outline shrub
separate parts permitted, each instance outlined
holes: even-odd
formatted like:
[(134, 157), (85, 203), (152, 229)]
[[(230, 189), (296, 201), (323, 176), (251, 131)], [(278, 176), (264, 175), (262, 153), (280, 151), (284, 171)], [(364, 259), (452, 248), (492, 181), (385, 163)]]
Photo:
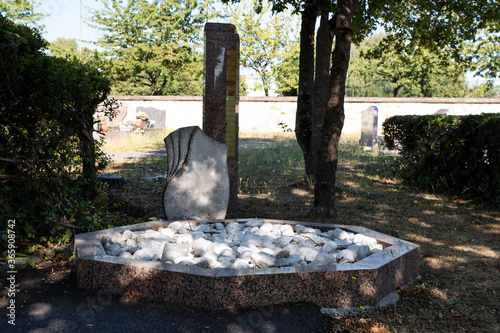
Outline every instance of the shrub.
[[(66, 59), (47, 56), (43, 51), (47, 44), (37, 31), (26, 26), (17, 25), (0, 15), (0, 187), (0, 217), (3, 221), (16, 217), (18, 230), (31, 237), (35, 231), (42, 234), (53, 229), (53, 222), (61, 218), (75, 219), (90, 230), (96, 221), (87, 215), (96, 212), (93, 204), (99, 195), (96, 180), (97, 171), (106, 165), (107, 160), (100, 148), (101, 143), (94, 141), (93, 134), (94, 120), (93, 116), (98, 105), (105, 101), (110, 89), (110, 82), (91, 64), (83, 64), (74, 59)], [(107, 102), (106, 112), (111, 118), (116, 110)]]
[(401, 151), (402, 157), (399, 172), (403, 179), (424, 189), (436, 192), (446, 192), (475, 195), (490, 200), (494, 200), (500, 205), (500, 114), (483, 114), (464, 116), (398, 116), (387, 119), (383, 125), (386, 146), (391, 149), (397, 148)]

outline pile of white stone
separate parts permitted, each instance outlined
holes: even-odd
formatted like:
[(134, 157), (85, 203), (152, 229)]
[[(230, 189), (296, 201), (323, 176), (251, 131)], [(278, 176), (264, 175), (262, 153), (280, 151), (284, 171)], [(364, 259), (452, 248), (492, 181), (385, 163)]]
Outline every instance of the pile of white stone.
[(167, 263), (215, 269), (243, 269), (311, 265), (322, 265), (354, 263), (384, 248), (376, 239), (360, 234), (354, 234), (338, 228), (324, 232), (317, 229), (298, 224), (297, 225), (264, 223), (260, 220), (250, 220), (245, 223), (230, 222), (225, 225), (221, 223), (193, 222), (171, 222), (168, 227), (157, 230), (113, 232), (100, 238), (107, 255), (146, 260), (161, 261)]

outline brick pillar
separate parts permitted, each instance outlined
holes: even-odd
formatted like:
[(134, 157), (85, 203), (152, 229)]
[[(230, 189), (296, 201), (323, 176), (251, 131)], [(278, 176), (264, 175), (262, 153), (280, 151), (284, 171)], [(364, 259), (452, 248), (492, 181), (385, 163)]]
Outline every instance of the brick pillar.
[(205, 35), (204, 80), (205, 88), (203, 102), (203, 131), (209, 136), (218, 141), (229, 145), (227, 164), (228, 168), (230, 185), (230, 192), (228, 208), (228, 214), (235, 214), (237, 210), (238, 180), (238, 115), (239, 93), (239, 36), (234, 25), (223, 23), (206, 23), (204, 31)]

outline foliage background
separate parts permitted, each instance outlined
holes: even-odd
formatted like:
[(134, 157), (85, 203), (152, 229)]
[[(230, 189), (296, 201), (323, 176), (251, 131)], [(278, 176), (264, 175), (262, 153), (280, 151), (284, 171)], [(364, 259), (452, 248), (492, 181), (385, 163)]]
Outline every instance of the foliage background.
[[(0, 180), (1, 184), (0, 199), (0, 217), (4, 220), (14, 217), (18, 218), (17, 231), (23, 237), (32, 237), (49, 234), (56, 222), (67, 221), (78, 222), (86, 231), (100, 226), (95, 205), (99, 198), (96, 180), (97, 171), (103, 169), (108, 162), (98, 143), (93, 140), (94, 113), (98, 105), (105, 100), (110, 90), (110, 83), (94, 65), (84, 64), (75, 59), (67, 59), (48, 56), (44, 53), (47, 43), (36, 29), (16, 24), (0, 15)], [(109, 105), (103, 110), (112, 118), (114, 111), (113, 106)]]
[(500, 131), (500, 114), (484, 114), (465, 116), (398, 116), (389, 118), (384, 122), (383, 127), (386, 145), (390, 149), (398, 148), (402, 155), (398, 173), (408, 182), (422, 189), (433, 192), (445, 192), (477, 196), (495, 202), (500, 206)]

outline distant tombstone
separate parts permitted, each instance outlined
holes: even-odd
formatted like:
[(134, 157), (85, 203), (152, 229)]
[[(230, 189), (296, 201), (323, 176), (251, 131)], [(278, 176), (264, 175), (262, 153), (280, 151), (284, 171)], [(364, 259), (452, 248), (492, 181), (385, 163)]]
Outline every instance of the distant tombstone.
[(180, 219), (187, 219), (193, 216), (197, 216), (203, 219), (224, 219), (227, 211), (229, 196), (229, 181), (227, 165), (227, 159), (228, 145), (216, 141), (208, 136), (197, 126), (179, 128), (164, 139), (167, 152), (167, 178), (163, 198), (164, 213), (167, 219), (171, 220)]
[(441, 109), (432, 114), (435, 115), (444, 115), (444, 116), (448, 115), (449, 110), (447, 109)]
[(371, 106), (365, 110), (361, 111), (361, 138), (358, 143), (362, 146), (374, 147), (373, 146), (377, 141), (378, 112), (378, 108), (375, 106)]
[(166, 117), (166, 111), (164, 110), (160, 110), (153, 107), (137, 107), (136, 111), (137, 113), (144, 112), (148, 117), (150, 121), (154, 121), (155, 123), (155, 128), (162, 129), (166, 128), (165, 127)]
[(238, 182), (238, 116), (239, 94), (239, 55), (240, 49), (239, 36), (234, 25), (225, 23), (205, 23), (205, 61), (204, 72), (205, 90), (203, 102), (203, 129), (206, 134), (217, 141), (228, 144), (228, 167), (230, 183), (230, 194), (228, 212), (236, 214), (237, 208)]
[(118, 111), (116, 117), (113, 118), (111, 122), (111, 130), (114, 131), (119, 131), (120, 129), (120, 127), (123, 123), (123, 121), (126, 116), (128, 112), (128, 106), (120, 106), (118, 109)]

